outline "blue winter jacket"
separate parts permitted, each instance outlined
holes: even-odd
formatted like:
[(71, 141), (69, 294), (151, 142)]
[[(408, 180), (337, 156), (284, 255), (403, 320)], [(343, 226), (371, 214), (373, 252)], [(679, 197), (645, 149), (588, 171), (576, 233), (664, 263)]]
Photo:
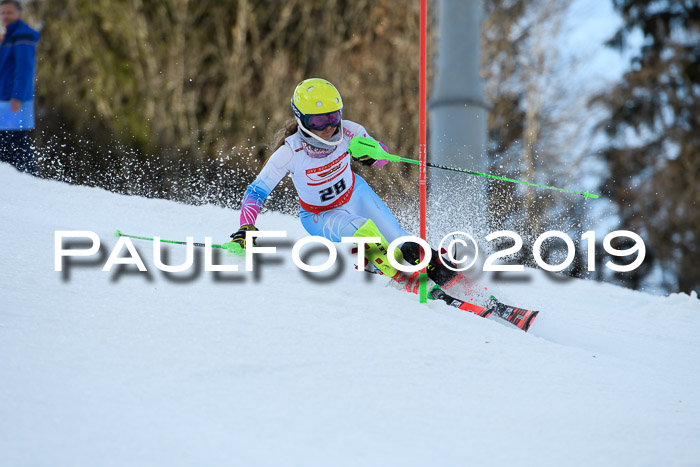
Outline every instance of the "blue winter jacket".
[(17, 99), (24, 102), (33, 100), (34, 92), (34, 77), (36, 65), (36, 46), (40, 36), (38, 32), (32, 29), (20, 19), (8, 26), (0, 50), (0, 101), (7, 101), (11, 99)]

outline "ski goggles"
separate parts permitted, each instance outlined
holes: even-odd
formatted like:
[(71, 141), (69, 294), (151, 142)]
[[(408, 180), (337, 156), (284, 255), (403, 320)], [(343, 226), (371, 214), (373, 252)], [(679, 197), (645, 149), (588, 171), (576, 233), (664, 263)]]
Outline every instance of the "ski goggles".
[(342, 119), (342, 110), (338, 110), (336, 111), (324, 114), (308, 115), (303, 116), (302, 122), (307, 129), (318, 131), (322, 131), (329, 127), (337, 128), (340, 124)]

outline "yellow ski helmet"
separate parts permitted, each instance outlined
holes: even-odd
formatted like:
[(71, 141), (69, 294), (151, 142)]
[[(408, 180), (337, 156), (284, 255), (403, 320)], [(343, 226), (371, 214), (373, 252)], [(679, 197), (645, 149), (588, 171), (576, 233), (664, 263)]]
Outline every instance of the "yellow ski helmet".
[(311, 130), (321, 130), (330, 126), (339, 126), (342, 135), (342, 116), (343, 104), (340, 94), (333, 84), (321, 78), (311, 78), (303, 81), (298, 84), (291, 99), (291, 106), (298, 123), (304, 132), (323, 143), (334, 146), (339, 145), (342, 138), (335, 142), (325, 140), (312, 133)]

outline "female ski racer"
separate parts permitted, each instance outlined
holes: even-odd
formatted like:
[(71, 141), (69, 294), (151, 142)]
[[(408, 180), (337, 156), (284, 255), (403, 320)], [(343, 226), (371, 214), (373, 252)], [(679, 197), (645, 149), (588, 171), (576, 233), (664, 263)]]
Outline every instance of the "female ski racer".
[[(333, 242), (340, 242), (343, 237), (381, 237), (381, 243), (367, 245), (364, 256), (385, 275), (401, 282), (407, 278), (390, 264), (386, 256), (389, 243), (398, 237), (410, 235), (399, 226), (395, 217), (362, 177), (352, 171), (351, 164), (352, 158), (364, 165), (384, 166), (388, 161), (374, 159), (366, 155), (348, 154), (348, 145), (354, 136), (370, 137), (360, 124), (342, 119), (343, 103), (339, 92), (330, 82), (319, 78), (310, 78), (299, 83), (293, 93), (291, 104), (295, 120), (287, 126), (274, 152), (255, 180), (246, 190), (242, 203), (239, 230), (231, 235), (232, 241), (246, 248), (246, 231), (258, 230), (254, 224), (265, 199), (286, 174), (290, 173), (300, 201), (300, 219), (305, 230), (311, 235), (324, 237)], [(440, 286), (447, 285), (457, 274), (443, 265), (443, 259), (433, 250), (428, 270), (429, 277)], [(402, 258), (410, 264), (419, 263), (419, 247), (417, 243), (405, 242), (397, 252), (401, 252), (396, 259), (400, 262)]]

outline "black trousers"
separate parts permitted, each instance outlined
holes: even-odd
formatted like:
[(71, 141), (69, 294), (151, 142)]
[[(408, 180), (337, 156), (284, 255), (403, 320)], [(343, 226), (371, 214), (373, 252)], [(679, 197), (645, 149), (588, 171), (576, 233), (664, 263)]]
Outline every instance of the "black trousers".
[(38, 175), (38, 168), (31, 146), (29, 139), (29, 130), (5, 130), (0, 132), (0, 161), (9, 163), (15, 166), (20, 171), (29, 173), (34, 175)]

